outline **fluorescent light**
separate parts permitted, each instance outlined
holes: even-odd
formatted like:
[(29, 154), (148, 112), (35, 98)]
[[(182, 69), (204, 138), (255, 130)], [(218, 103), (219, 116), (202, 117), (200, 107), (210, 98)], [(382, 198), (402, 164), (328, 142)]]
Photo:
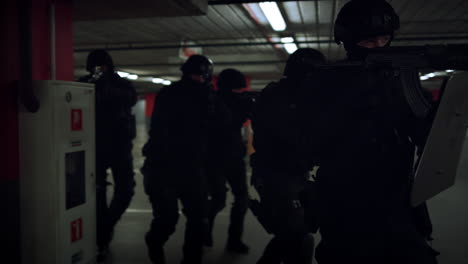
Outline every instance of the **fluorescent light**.
[(451, 73), (455, 71), (451, 69), (449, 69), (445, 71), (448, 73)]
[(281, 42), (284, 43), (290, 43), (294, 42), (294, 39), (291, 37), (283, 37), (285, 38), (281, 38)]
[(430, 73), (426, 75), (427, 77), (432, 78), (436, 76), (436, 74), (434, 73)]
[(130, 73), (119, 71), (117, 71), (117, 73), (120, 77), (124, 78), (128, 76), (129, 74)]
[(137, 80), (138, 79), (138, 75), (134, 74), (131, 74), (127, 76), (128, 79), (133, 80)]
[(259, 5), (255, 3), (250, 3), (252, 4), (247, 4), (247, 9), (252, 17), (263, 25), (267, 25), (269, 24), (268, 20), (265, 16)]
[(152, 82), (158, 84), (165, 82), (164, 81), (164, 79), (158, 78), (152, 78)]
[(274, 2), (260, 2), (259, 5), (266, 17), (272, 27), (275, 31), (284, 31), (286, 28), (286, 24), (276, 3)]
[(430, 78), (425, 75), (423, 76), (422, 77), (421, 75), (420, 80), (425, 81), (423, 80), (427, 80)]
[(281, 40), (282, 39), (276, 36), (272, 36), (271, 39), (271, 41), (276, 42), (280, 42)]
[(284, 37), (280, 39), (281, 42), (286, 44), (283, 45), (286, 50), (289, 54), (291, 54), (297, 50), (298, 48), (296, 44), (294, 42), (294, 38), (292, 37)]
[(294, 43), (286, 43), (285, 45), (284, 43), (284, 47), (289, 54), (291, 54), (295, 52), (298, 48), (296, 44)]
[(170, 85), (172, 82), (169, 80), (165, 80), (161, 83), (164, 85)]

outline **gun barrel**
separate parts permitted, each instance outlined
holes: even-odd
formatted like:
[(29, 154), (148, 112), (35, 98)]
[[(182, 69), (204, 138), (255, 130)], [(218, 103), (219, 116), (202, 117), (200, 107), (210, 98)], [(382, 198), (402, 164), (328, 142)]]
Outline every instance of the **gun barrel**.
[(452, 69), (457, 70), (468, 70), (468, 44), (449, 44), (445, 45), (436, 45), (414, 46), (404, 46), (390, 47), (383, 49), (371, 50), (366, 60), (367, 65), (391, 65), (394, 67), (402, 67), (406, 66), (416, 68)]

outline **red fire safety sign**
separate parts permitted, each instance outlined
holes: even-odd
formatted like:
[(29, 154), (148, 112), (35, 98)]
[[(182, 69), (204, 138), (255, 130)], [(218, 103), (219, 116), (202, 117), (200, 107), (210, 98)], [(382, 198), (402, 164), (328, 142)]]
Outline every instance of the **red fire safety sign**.
[(82, 239), (83, 235), (83, 222), (81, 218), (80, 218), (71, 222), (71, 242), (74, 242)]
[(78, 131), (82, 130), (82, 109), (71, 109), (71, 130), (74, 131)]

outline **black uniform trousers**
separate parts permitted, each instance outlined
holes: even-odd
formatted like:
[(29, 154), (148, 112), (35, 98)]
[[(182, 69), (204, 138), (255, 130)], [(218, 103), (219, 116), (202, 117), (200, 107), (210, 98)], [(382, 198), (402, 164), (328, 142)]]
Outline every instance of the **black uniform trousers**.
[[(345, 175), (344, 173), (323, 171), (318, 177), (319, 187), (321, 241), (316, 250), (316, 259), (319, 264), (360, 263), (365, 264), (377, 263), (388, 264), (437, 264), (436, 253), (427, 243), (425, 235), (420, 229), (415, 221), (414, 210), (410, 205), (407, 187), (398, 182), (398, 174), (391, 174), (381, 173), (380, 177), (370, 175), (349, 173), (340, 180), (333, 179), (332, 175)], [(386, 180), (391, 178), (394, 182)]]
[[(117, 141), (119, 142), (111, 146), (104, 141), (97, 140), (96, 147), (96, 195), (97, 245), (101, 248), (107, 246), (112, 238), (113, 229), (116, 224), (128, 207), (134, 194), (135, 183), (134, 178), (132, 151), (132, 144), (130, 139)], [(111, 168), (114, 185), (114, 189), (113, 196), (109, 204), (107, 200), (107, 169)]]
[[(179, 216), (179, 210), (178, 201), (180, 200), (183, 207), (182, 211), (186, 217), (186, 223), (185, 236), (183, 248), (184, 258), (184, 263), (201, 263), (204, 238), (206, 233), (207, 227), (206, 209), (207, 201), (206, 183), (197, 175), (193, 175), (191, 182), (181, 180), (189, 178), (191, 173), (187, 172), (183, 175), (177, 175), (177, 173), (160, 171), (155, 168), (148, 169), (148, 163), (143, 168), (145, 191), (149, 197), (153, 211), (153, 218), (150, 229), (146, 236), (146, 242), (150, 252), (160, 250), (169, 238), (175, 231)], [(200, 180), (193, 180), (195, 178)]]
[[(397, 223), (393, 230), (385, 230), (386, 232), (374, 233), (370, 239), (367, 230), (358, 230), (351, 232), (342, 232), (334, 234), (332, 239), (329, 234), (322, 236), (322, 240), (317, 248), (316, 259), (319, 264), (332, 264), (351, 263), (372, 264), (376, 263), (387, 264), (438, 264), (436, 257), (438, 253), (429, 246), (415, 228), (410, 226), (410, 220), (406, 223)], [(367, 244), (363, 244), (359, 242), (363, 237), (370, 242)], [(338, 244), (328, 242), (340, 240)]]
[(240, 242), (243, 231), (244, 220), (248, 207), (248, 190), (245, 163), (242, 157), (235, 159), (218, 163), (214, 162), (208, 165), (208, 179), (210, 202), (209, 200), (208, 218), (210, 231), (212, 230), (216, 216), (225, 206), (227, 193), (226, 180), (229, 185), (234, 197), (234, 201), (231, 208), (229, 229), (228, 230), (229, 239), (236, 242)]
[(274, 236), (267, 245), (260, 260), (256, 263), (261, 264), (274, 264), (278, 263), (293, 264), (307, 264), (312, 262), (314, 247), (313, 237), (309, 233), (309, 229), (305, 222), (304, 208), (301, 203), (301, 194), (306, 186), (306, 177), (291, 177), (289, 178), (262, 178), (260, 185), (258, 181), (255, 186), (260, 196), (263, 209), (268, 216), (270, 225)]

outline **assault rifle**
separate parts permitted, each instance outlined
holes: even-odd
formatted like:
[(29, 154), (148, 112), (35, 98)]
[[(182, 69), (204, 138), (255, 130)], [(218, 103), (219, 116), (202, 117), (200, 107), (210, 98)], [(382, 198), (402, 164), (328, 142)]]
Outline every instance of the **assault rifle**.
[[(313, 136), (305, 136), (307, 148), (318, 149), (325, 147), (323, 143), (333, 139), (347, 127), (351, 127), (356, 114), (380, 109), (383, 114), (382, 120), (397, 122), (410, 111), (419, 119), (431, 117), (433, 120), (423, 153), (417, 168), (412, 195), (412, 202), (414, 206), (418, 205), (453, 185), (455, 178), (468, 124), (468, 73), (459, 70), (468, 70), (468, 44), (455, 44), (453, 45), (438, 45), (395, 47), (374, 50), (362, 61), (349, 61), (326, 65), (311, 65), (311, 73), (304, 83), (304, 98), (311, 99), (305, 113), (312, 113), (313, 124), (305, 132)], [(421, 86), (418, 72), (426, 69), (443, 70), (457, 70), (444, 87), (437, 103), (433, 104)], [(318, 157), (320, 153), (309, 153)], [(435, 104), (439, 109), (434, 109)]]
[(445, 70), (449, 69), (454, 70), (468, 70), (468, 44), (459, 45), (454, 44), (452, 45), (435, 45), (417, 46), (395, 47), (390, 47), (377, 52), (371, 52), (365, 61), (366, 66), (370, 67), (394, 69), (395, 74), (401, 74), (402, 91), (408, 104), (411, 108), (416, 116), (421, 117), (427, 114), (429, 105), (420, 85), (419, 76), (413, 73), (424, 69)]

